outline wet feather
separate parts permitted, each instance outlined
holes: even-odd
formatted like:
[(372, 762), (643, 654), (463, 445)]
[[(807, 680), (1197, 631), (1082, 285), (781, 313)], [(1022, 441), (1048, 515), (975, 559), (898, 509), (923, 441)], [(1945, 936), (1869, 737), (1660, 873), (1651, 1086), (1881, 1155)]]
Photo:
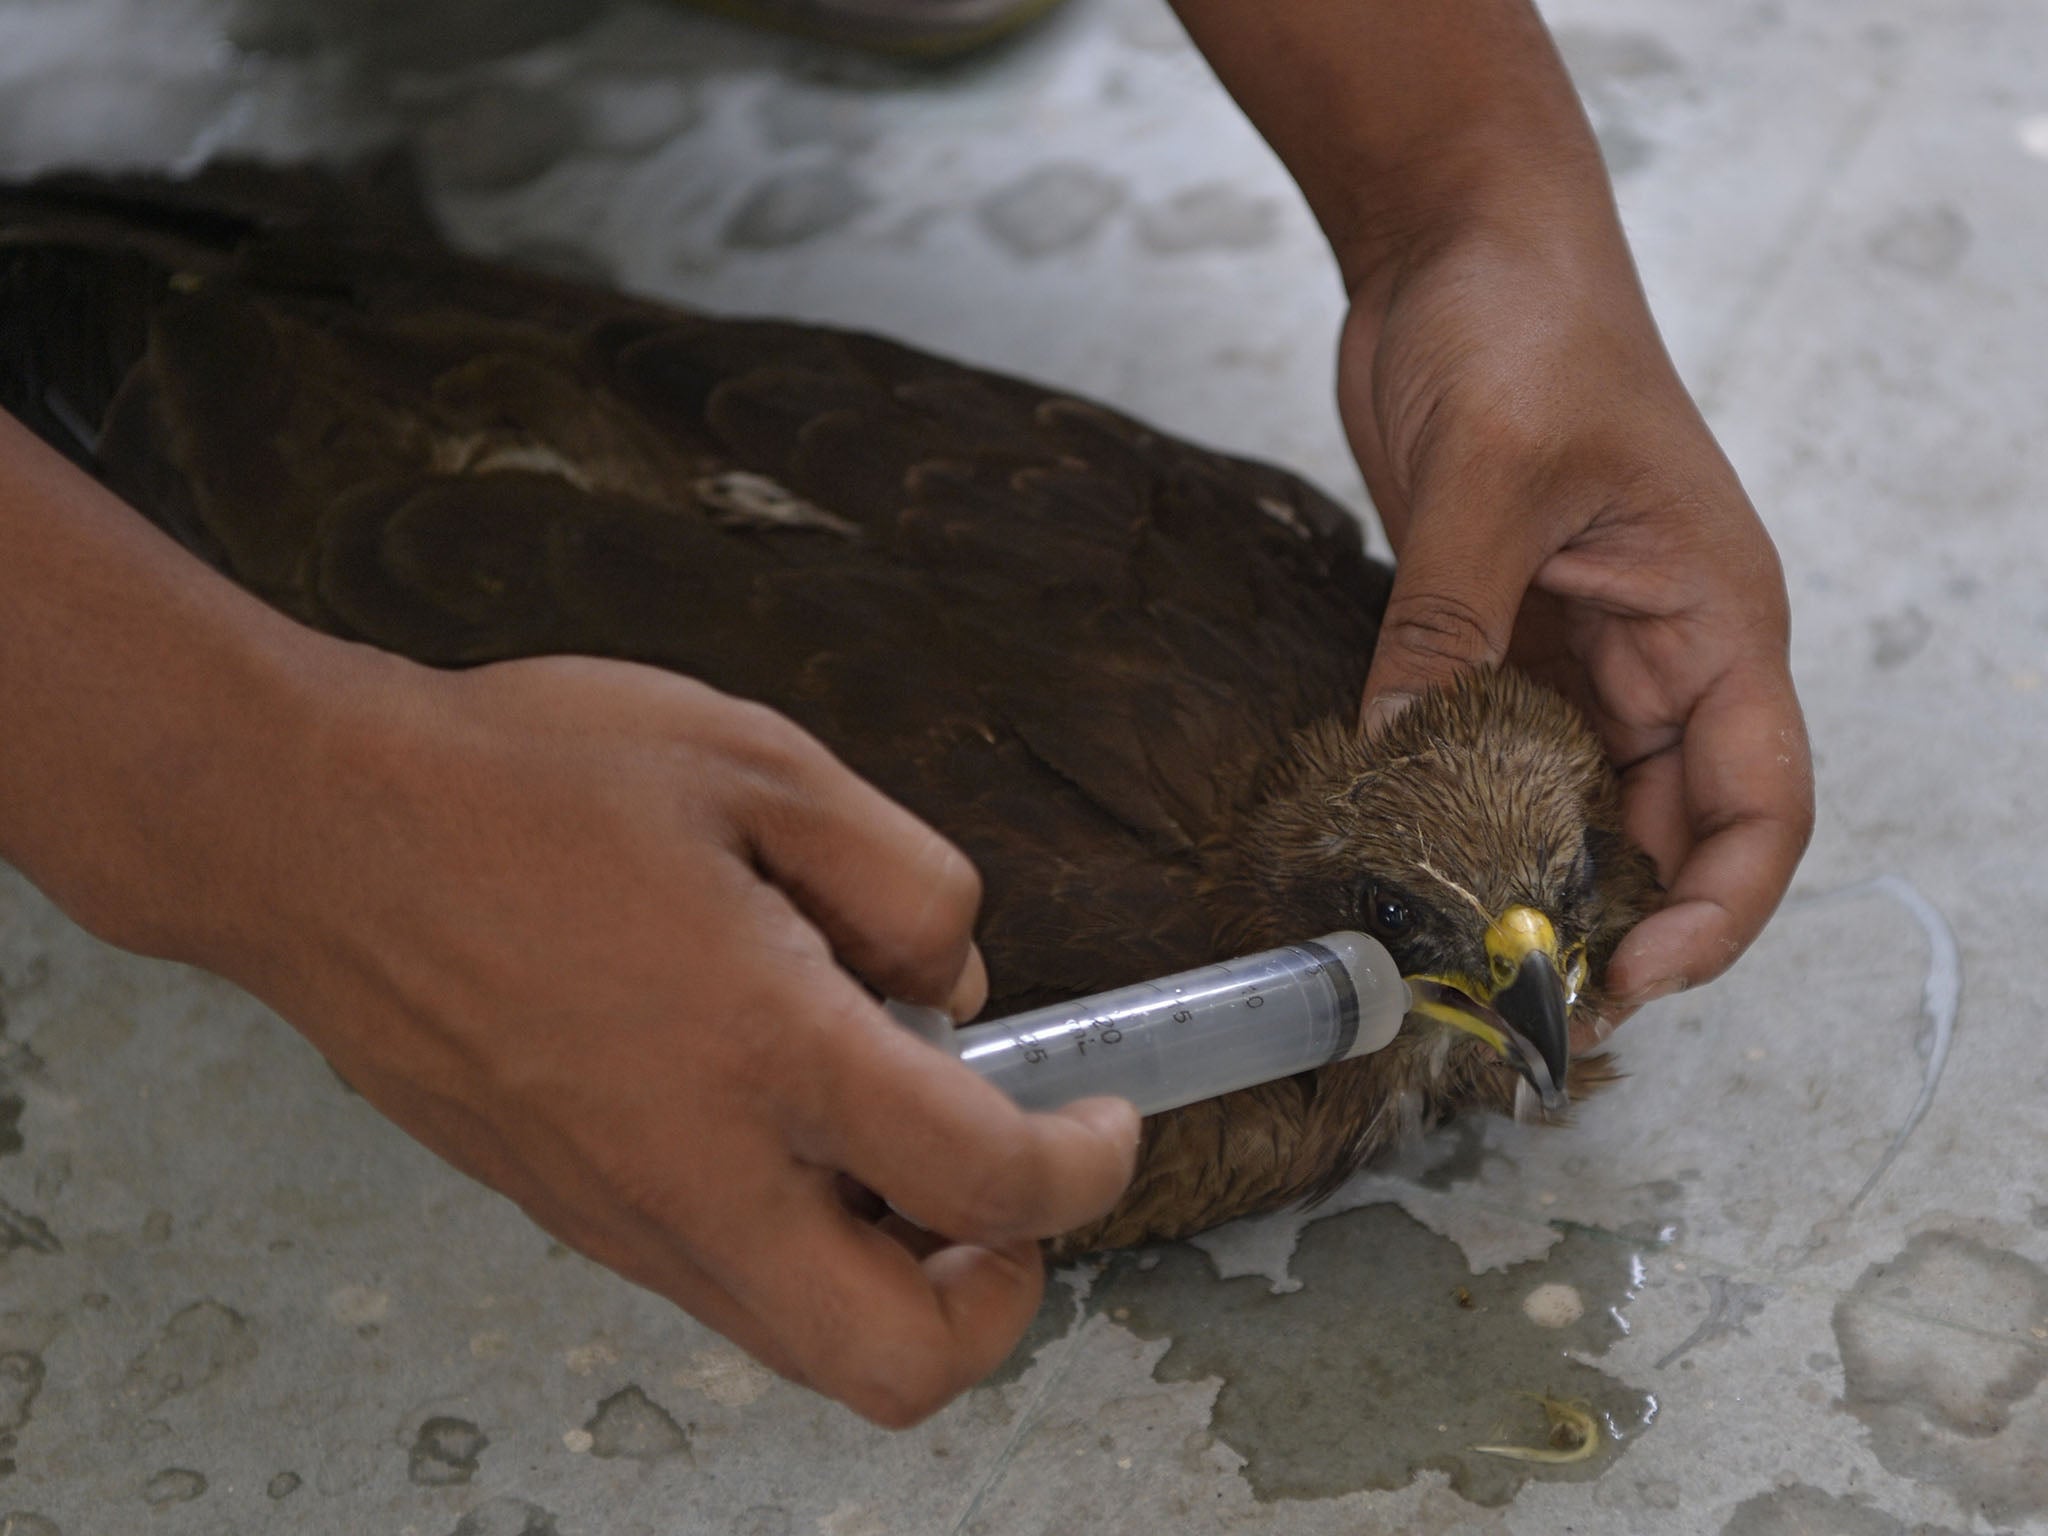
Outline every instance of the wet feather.
[[(0, 191), (0, 399), (206, 560), (303, 623), (449, 667), (565, 650), (661, 664), (781, 709), (970, 853), (987, 885), (979, 932), (1000, 1013), (1370, 921), (1368, 892), (1397, 889), (1419, 917), (1390, 943), (1408, 971), (1481, 972), (1484, 916), (1518, 902), (1544, 911), (1593, 966), (1581, 1013), (1598, 1012), (1600, 967), (1654, 893), (1647, 865), (1622, 836), (1616, 783), (1587, 727), (1559, 697), (1512, 673), (1482, 673), (1426, 698), (1373, 744), (1354, 722), (1390, 579), (1343, 508), (1284, 471), (1183, 443), (1102, 406), (851, 332), (696, 315), (463, 257), (443, 247), (390, 185), (234, 167), (191, 184), (82, 179)], [(1520, 1078), (1481, 1041), (1415, 1019), (1384, 1053), (1152, 1118), (1133, 1187), (1109, 1218), (1056, 1244), (1063, 1251), (1177, 1236), (1241, 1214), (1324, 1194), (1412, 1128), (1467, 1110), (1513, 1111)], [(1580, 1061), (1571, 1084), (1582, 1093), (1602, 1069)]]

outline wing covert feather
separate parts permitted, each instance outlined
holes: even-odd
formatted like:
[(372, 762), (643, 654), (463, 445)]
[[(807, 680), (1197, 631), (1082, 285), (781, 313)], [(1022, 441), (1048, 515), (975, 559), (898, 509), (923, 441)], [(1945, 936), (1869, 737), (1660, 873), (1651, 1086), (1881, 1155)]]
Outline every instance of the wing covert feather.
[[(67, 212), (47, 251), (8, 266), (10, 284), (92, 258), (130, 363), (100, 409), (97, 472), (200, 554), (303, 622), (452, 667), (568, 650), (668, 666), (785, 710), (871, 779), (959, 841), (982, 868), (988, 890), (982, 937), (1005, 1005), (1099, 988), (1208, 957), (1202, 849), (1227, 834), (1294, 730), (1356, 705), (1387, 587), (1345, 512), (1288, 474), (1185, 444), (1101, 406), (868, 337), (816, 327), (691, 315), (454, 256), (388, 223), (374, 239), (305, 227), (304, 215), (208, 225), (181, 208), (175, 239), (114, 199), (113, 211)], [(34, 247), (33, 217), (9, 206), (11, 247)]]

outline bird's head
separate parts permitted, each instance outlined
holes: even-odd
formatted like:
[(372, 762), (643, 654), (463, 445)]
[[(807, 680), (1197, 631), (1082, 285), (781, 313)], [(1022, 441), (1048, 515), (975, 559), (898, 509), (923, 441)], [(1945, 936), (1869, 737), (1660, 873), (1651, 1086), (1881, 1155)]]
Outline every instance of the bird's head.
[(1372, 934), (1393, 954), (1417, 1001), (1401, 1032), (1426, 1086), (1445, 1098), (1517, 1099), (1516, 1072), (1554, 1109), (1567, 1090), (1572, 1019), (1600, 1009), (1599, 978), (1622, 935), (1648, 910), (1656, 886), (1650, 863), (1622, 834), (1616, 777), (1585, 721), (1562, 697), (1512, 670), (1479, 671), (1426, 694), (1372, 741), (1334, 720), (1306, 731), (1234, 850), (1234, 880), (1254, 887), (1243, 905), (1260, 931), (1232, 936), (1249, 947), (1283, 943), (1343, 928)]

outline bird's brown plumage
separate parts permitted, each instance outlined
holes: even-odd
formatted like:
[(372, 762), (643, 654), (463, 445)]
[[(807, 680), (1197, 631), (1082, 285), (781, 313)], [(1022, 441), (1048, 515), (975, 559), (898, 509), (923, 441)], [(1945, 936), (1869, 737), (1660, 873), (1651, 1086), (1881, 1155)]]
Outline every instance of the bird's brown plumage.
[[(462, 258), (441, 247), (403, 197), (318, 176), (240, 170), (191, 186), (73, 179), (0, 194), (0, 399), (207, 560), (308, 625), (451, 667), (554, 651), (620, 657), (674, 669), (781, 709), (966, 849), (986, 880), (980, 929), (997, 1012), (1083, 994), (1257, 947), (1362, 924), (1370, 892), (1395, 889), (1419, 917), (1390, 943), (1407, 970), (1480, 974), (1483, 920), (1517, 902), (1545, 912), (1598, 969), (1650, 896), (1648, 868), (1621, 837), (1614, 781), (1592, 737), (1562, 700), (1511, 673), (1483, 674), (1429, 697), (1369, 747), (1351, 727), (1389, 584), (1345, 512), (1292, 475), (1182, 443), (1099, 406), (863, 336), (810, 326), (708, 318)], [(1062, 1240), (1068, 1250), (1174, 1235), (1328, 1189), (1406, 1127), (1467, 1108), (1511, 1105), (1516, 1074), (1479, 1039), (1414, 1018), (1385, 1053), (1148, 1120), (1138, 1181), (1107, 1221)]]

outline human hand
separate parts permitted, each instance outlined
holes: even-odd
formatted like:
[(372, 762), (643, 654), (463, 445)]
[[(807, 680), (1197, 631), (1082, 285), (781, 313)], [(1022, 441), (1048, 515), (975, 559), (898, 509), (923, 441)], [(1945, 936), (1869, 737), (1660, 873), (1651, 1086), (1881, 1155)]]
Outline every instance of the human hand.
[(1665, 354), (1633, 270), (1598, 149), (1570, 78), (1532, 0), (1469, 0), (1447, 7), (1378, 0), (1304, 0), (1280, 8), (1214, 0), (1173, 0), (1196, 43), (1296, 179), (1334, 251), (1353, 304), (1339, 352), (1339, 397), (1351, 443), (1401, 563), (1366, 691), (1369, 729), (1418, 689), (1476, 664), (1512, 659), (1557, 686), (1584, 707), (1622, 775), (1628, 830), (1655, 859), (1670, 901), (1625, 938), (1608, 969), (1608, 989), (1628, 1006), (1717, 975), (1752, 941), (1784, 892), (1812, 826), (1811, 761), (1787, 663), (1787, 600), (1771, 543)]
[(1338, 393), (1347, 431), (1400, 563), (1366, 690), (1365, 725), (1377, 728), (1419, 690), (1473, 665), (1513, 661), (1581, 705), (1621, 774), (1626, 829), (1654, 859), (1669, 899), (1621, 943), (1607, 974), (1622, 1015), (1660, 995), (1716, 977), (1752, 942), (1784, 893), (1812, 829), (1813, 795), (1809, 748), (1788, 668), (1788, 601), (1770, 539), (1665, 354), (1603, 193), (1580, 207), (1547, 208), (1531, 223), (1474, 221), (1454, 239), (1437, 240), (1357, 297), (1341, 345)]
[(628, 664), (557, 657), (441, 674), (350, 647), (344, 682), (326, 689), (316, 750), (267, 774), (288, 796), (244, 815), (259, 853), (215, 886), (237, 905), (204, 962), (271, 1002), (381, 1111), (456, 1166), (510, 1196), (563, 1241), (674, 1302), (784, 1374), (893, 1427), (923, 1418), (999, 1364), (1036, 1310), (1044, 1279), (1035, 1241), (1101, 1216), (1131, 1176), (1139, 1124), (1129, 1104), (1104, 1098), (1031, 1115), (890, 1021), (848, 972), (891, 994), (970, 1015), (987, 990), (970, 938), (979, 882), (963, 855), (780, 716), (679, 678)]

